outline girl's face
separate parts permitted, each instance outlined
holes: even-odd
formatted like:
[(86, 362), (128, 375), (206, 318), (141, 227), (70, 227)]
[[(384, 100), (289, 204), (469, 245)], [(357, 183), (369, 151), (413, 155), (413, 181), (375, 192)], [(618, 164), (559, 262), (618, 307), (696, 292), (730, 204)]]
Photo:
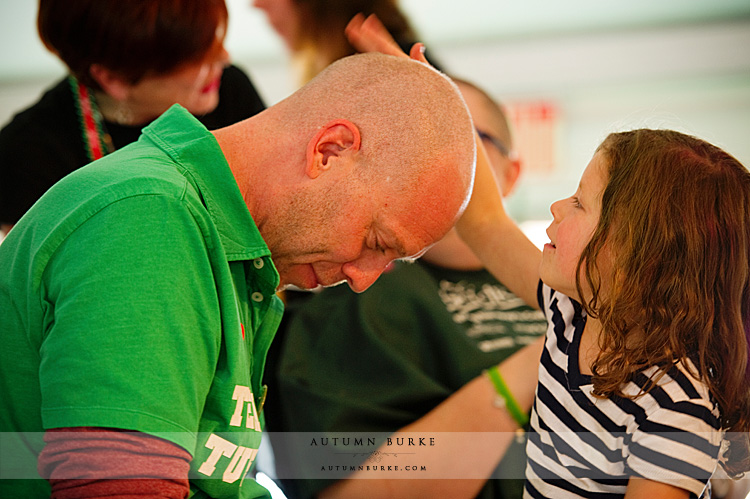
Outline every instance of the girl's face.
[(540, 277), (545, 284), (579, 301), (587, 300), (590, 296), (579, 297), (576, 287), (576, 270), (581, 254), (596, 229), (600, 216), (602, 195), (608, 179), (606, 159), (601, 152), (597, 152), (584, 171), (577, 191), (572, 197), (555, 202), (551, 207), (553, 221), (547, 230), (551, 242), (544, 245), (542, 259), (540, 266)]

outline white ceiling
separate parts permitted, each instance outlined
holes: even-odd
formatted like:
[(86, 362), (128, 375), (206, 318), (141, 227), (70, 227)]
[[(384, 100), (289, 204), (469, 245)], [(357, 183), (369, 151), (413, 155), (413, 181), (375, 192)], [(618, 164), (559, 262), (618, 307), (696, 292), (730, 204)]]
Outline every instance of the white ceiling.
[[(740, 0), (479, 0), (401, 0), (401, 4), (425, 42), (436, 47), (453, 47), (471, 43), (535, 38), (582, 32), (600, 32), (617, 29), (649, 28), (672, 25), (689, 24), (750, 18), (750, 0)], [(0, 0), (0, 80), (15, 80), (36, 77), (60, 72), (60, 65), (39, 43), (35, 30), (36, 2), (29, 0)], [(230, 24), (227, 44), (234, 57), (244, 60), (269, 60), (284, 57), (284, 50), (278, 39), (268, 27), (262, 13), (251, 7), (251, 0), (227, 0), (230, 12)], [(740, 49), (748, 52), (748, 46)]]

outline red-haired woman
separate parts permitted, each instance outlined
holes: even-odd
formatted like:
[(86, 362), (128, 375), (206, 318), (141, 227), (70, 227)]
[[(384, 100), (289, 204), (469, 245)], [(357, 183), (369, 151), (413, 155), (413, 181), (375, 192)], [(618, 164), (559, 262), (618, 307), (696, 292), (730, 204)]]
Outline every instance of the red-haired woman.
[(40, 0), (37, 29), (45, 46), (65, 63), (71, 73), (46, 92), (36, 104), (18, 114), (0, 133), (0, 226), (6, 232), (49, 187), (70, 172), (112, 151), (137, 140), (142, 128), (176, 102), (199, 118), (207, 128), (214, 129), (229, 125), (262, 111), (263, 102), (247, 76), (239, 68), (228, 65), (229, 57), (224, 45), (228, 14), (224, 0), (82, 0), (74, 2), (58, 0)]

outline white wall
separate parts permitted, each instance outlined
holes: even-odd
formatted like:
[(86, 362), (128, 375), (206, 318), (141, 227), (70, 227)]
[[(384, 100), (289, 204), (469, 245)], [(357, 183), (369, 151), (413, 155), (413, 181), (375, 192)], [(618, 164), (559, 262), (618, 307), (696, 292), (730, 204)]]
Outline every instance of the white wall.
[(673, 128), (702, 137), (726, 149), (746, 165), (750, 166), (750, 39), (750, 21), (745, 21), (561, 35), (536, 39), (503, 40), (474, 46), (440, 47), (440, 55), (450, 70), (461, 76), (477, 81), (499, 98), (508, 101), (541, 99), (556, 102), (560, 112), (558, 143), (558, 167), (551, 177), (527, 176), (510, 202), (511, 209), (518, 218), (548, 217), (548, 205), (556, 199), (572, 194), (582, 171), (598, 143), (611, 131), (640, 127)]
[[(509, 207), (518, 218), (547, 218), (551, 201), (571, 194), (596, 145), (610, 131), (637, 126), (669, 127), (696, 134), (725, 148), (750, 166), (750, 36), (750, 3), (745, 0), (631, 0), (627, 2), (612, 0), (527, 0), (521, 1), (463, 0), (459, 10), (453, 0), (401, 0), (430, 49), (448, 71), (478, 83), (499, 99), (507, 102), (545, 100), (554, 102), (559, 110), (556, 170), (542, 177), (526, 174)], [(35, 101), (42, 89), (64, 74), (64, 68), (39, 44), (35, 31), (36, 2), (25, 0), (1, 0), (0, 5), (0, 123), (5, 123), (13, 112)], [(227, 43), (235, 61), (248, 71), (269, 105), (289, 94), (294, 86), (287, 64), (284, 48), (265, 23), (263, 16), (249, 6), (251, 0), (228, 0), (231, 19)]]

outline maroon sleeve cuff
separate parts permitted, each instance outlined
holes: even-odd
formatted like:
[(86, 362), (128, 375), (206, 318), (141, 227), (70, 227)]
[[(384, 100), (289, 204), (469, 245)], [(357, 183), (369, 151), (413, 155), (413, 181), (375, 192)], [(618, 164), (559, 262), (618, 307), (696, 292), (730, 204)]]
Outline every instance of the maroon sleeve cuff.
[(171, 442), (140, 432), (103, 428), (78, 427), (47, 430), (45, 434), (46, 445), (39, 457), (38, 470), (41, 476), (51, 482), (53, 499), (71, 499), (100, 497), (105, 496), (109, 499), (141, 498), (178, 499), (186, 498), (189, 493), (188, 474), (191, 456), (186, 450)]

